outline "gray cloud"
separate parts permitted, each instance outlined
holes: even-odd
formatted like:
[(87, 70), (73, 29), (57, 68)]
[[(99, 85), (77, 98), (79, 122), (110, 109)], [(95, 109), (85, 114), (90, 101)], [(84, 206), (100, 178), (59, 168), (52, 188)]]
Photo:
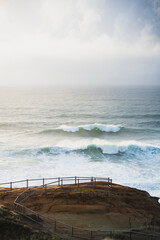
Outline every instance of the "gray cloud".
[(117, 0), (113, 1), (109, 0), (40, 0), (30, 0), (4, 1), (0, 0), (0, 29), (1, 33), (0, 38), (0, 84), (105, 84), (159, 84), (160, 74), (159, 66), (160, 56), (160, 44), (159, 25), (160, 21), (159, 8), (160, 5), (158, 0), (148, 0), (136, 1)]

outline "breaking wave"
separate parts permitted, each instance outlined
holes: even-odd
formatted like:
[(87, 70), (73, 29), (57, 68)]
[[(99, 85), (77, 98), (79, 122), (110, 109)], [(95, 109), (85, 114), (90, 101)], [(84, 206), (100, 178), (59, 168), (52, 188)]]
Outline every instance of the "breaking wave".
[(73, 133), (86, 131), (89, 132), (109, 132), (107, 133), (111, 132), (115, 133), (120, 131), (122, 127), (118, 125), (109, 125), (94, 123), (96, 124), (92, 124), (77, 126), (72, 126), (62, 125), (57, 128), (45, 130), (40, 133), (58, 132), (64, 132)]
[(160, 153), (160, 148), (150, 145), (138, 145), (134, 144), (122, 145), (97, 145), (91, 144), (93, 145), (89, 145), (83, 150), (88, 152), (97, 151), (98, 151), (105, 155), (111, 155), (124, 154), (135, 155), (140, 153), (140, 152), (144, 154), (144, 153), (148, 154), (147, 153), (151, 154)]
[(62, 145), (58, 146), (43, 147), (39, 148), (15, 150), (12, 149), (8, 150), (1, 150), (0, 153), (0, 157), (20, 156), (37, 157), (41, 155), (43, 155), (48, 156), (46, 155), (52, 156), (60, 154), (76, 153), (81, 154), (85, 154), (93, 156), (94, 154), (98, 154), (105, 156), (105, 155), (109, 155), (126, 154), (130, 156), (136, 156), (141, 153), (142, 154), (160, 154), (160, 146), (154, 145), (145, 144), (134, 141), (122, 142), (118, 144), (112, 144), (108, 142), (95, 142), (97, 141), (93, 142), (89, 144), (88, 143), (84, 144), (80, 143), (74, 146), (74, 143), (65, 145), (67, 146)]

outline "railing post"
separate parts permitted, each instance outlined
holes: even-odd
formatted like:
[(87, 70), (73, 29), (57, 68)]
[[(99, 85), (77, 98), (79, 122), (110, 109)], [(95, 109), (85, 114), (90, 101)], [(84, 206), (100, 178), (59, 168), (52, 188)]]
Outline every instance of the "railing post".
[(10, 190), (12, 190), (12, 182), (10, 182)]
[(112, 179), (110, 179), (110, 187), (112, 187)]
[(28, 188), (28, 178), (26, 181), (26, 188)]
[(90, 235), (90, 239), (92, 239), (93, 238), (93, 234), (91, 230)]
[(74, 234), (74, 228), (72, 226), (72, 231), (71, 236), (75, 235)]
[(58, 178), (58, 186), (60, 186), (60, 178)]
[(43, 177), (43, 188), (45, 186), (44, 181), (45, 183), (45, 179)]
[(130, 240), (132, 240), (132, 235), (131, 237), (132, 232), (130, 230)]
[(63, 179), (61, 179), (61, 189), (63, 186)]
[(94, 178), (95, 182), (94, 180), (94, 186), (96, 189), (96, 178)]
[(91, 177), (91, 182), (93, 182), (93, 177)]
[(75, 175), (75, 185), (76, 183), (77, 177)]

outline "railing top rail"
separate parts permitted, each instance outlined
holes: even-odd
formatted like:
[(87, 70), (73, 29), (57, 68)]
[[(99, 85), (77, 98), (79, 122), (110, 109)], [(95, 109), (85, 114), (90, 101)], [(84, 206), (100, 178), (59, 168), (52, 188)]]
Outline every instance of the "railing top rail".
[(30, 191), (30, 188), (27, 189), (18, 195), (14, 202), (15, 204), (19, 198), (28, 191)]
[(49, 180), (58, 179), (56, 178), (34, 178), (30, 179), (25, 179), (29, 181), (34, 181), (45, 180)]
[(40, 180), (44, 180), (42, 179), (25, 179), (23, 180), (12, 181), (8, 182), (0, 183), (0, 185), (4, 185), (12, 183), (16, 183), (25, 182), (28, 180), (29, 181), (34, 181), (38, 180), (36, 181)]
[(53, 181), (55, 182), (51, 182), (44, 185), (46, 186), (50, 185), (54, 183), (58, 183), (58, 181)]
[(14, 181), (10, 183), (17, 183), (22, 182), (26, 182), (26, 180), (21, 180), (17, 181)]
[(99, 180), (106, 180), (107, 182), (111, 180), (110, 178), (102, 178), (88, 177), (80, 177), (74, 176), (76, 177), (60, 177), (59, 176), (58, 181), (50, 182), (51, 183), (46, 183), (45, 186), (48, 186), (55, 183), (60, 183), (58, 182), (62, 180), (65, 181), (73, 181), (74, 180), (75, 182), (75, 178), (77, 180), (85, 180), (83, 181), (88, 180), (92, 180), (90, 179), (96, 180), (94, 179)]
[(129, 230), (129, 232), (140, 235), (147, 236), (156, 237), (160, 237), (160, 233), (159, 235), (155, 234), (146, 233), (142, 232), (139, 232), (131, 230), (130, 232)]
[(57, 178), (65, 180), (66, 179), (76, 179), (74, 178), (81, 179), (86, 180), (86, 179), (90, 180), (92, 178), (96, 178), (97, 180), (99, 179), (103, 180), (107, 180), (107, 182), (109, 178), (111, 180), (110, 178), (96, 177), (91, 176), (91, 177), (75, 176), (71, 176), (73, 177), (63, 177), (47, 178), (35, 178), (29, 179), (31, 178), (21, 180), (6, 182), (0, 183), (0, 185), (6, 185), (12, 183), (17, 183), (29, 181), (35, 181), (46, 180), (50, 180), (59, 179)]
[(0, 183), (0, 185), (5, 185), (10, 184), (10, 182), (6, 182), (4, 183)]

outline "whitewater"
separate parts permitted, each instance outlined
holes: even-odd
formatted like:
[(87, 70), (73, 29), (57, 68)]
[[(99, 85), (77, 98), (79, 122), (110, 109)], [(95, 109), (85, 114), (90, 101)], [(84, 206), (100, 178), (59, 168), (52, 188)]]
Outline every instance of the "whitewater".
[(99, 176), (112, 178), (114, 182), (125, 185), (142, 189), (147, 191), (152, 195), (160, 197), (160, 189), (159, 189), (160, 177), (160, 87), (150, 88), (145, 87), (137, 88), (77, 88), (52, 88), (16, 88), (12, 89), (6, 88), (0, 90), (0, 174), (0, 182), (32, 178), (67, 176)]

